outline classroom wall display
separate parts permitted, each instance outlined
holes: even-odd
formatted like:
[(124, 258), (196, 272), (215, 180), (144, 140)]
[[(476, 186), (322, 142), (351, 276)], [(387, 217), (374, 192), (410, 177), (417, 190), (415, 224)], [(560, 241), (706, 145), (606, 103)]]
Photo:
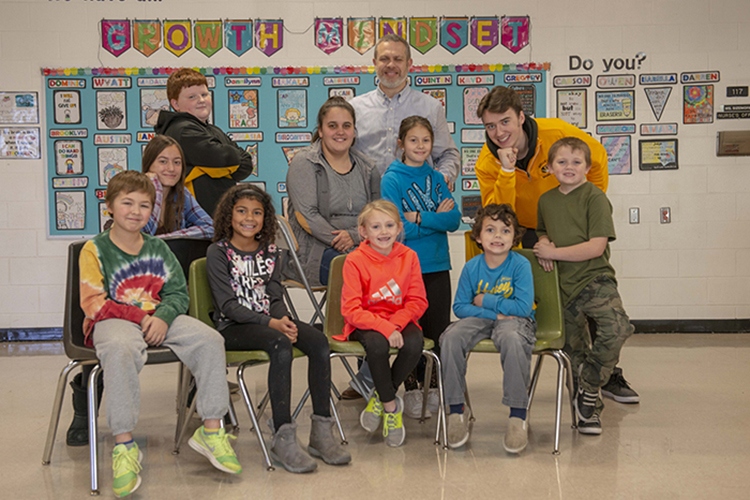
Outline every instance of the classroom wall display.
[[(45, 68), (43, 72), (45, 81), (47, 158), (49, 232), (52, 237), (90, 236), (99, 232), (108, 218), (103, 202), (108, 181), (119, 171), (140, 169), (142, 150), (154, 134), (153, 127), (160, 111), (168, 108), (165, 92), (166, 81), (173, 68), (77, 68), (57, 69)], [(207, 78), (213, 98), (213, 112), (210, 120), (226, 132), (254, 158), (255, 171), (244, 181), (264, 186), (270, 193), (279, 211), (283, 209), (288, 163), (297, 151), (310, 144), (319, 108), (330, 95), (340, 95), (350, 98), (375, 89), (376, 77), (372, 66), (340, 66), (336, 67), (312, 67), (198, 68)], [(549, 63), (527, 63), (522, 65), (492, 64), (471, 64), (416, 66), (411, 69), (410, 80), (412, 87), (440, 101), (463, 162), (453, 196), (468, 213), (476, 209), (478, 195), (474, 164), (485, 138), (484, 130), (475, 113), (478, 100), (496, 84), (511, 85), (523, 92), (524, 111), (542, 118), (546, 113), (546, 86)]]
[(640, 170), (665, 170), (678, 168), (678, 139), (643, 140), (639, 140), (639, 166)]
[(22, 127), (4, 127), (0, 126), (0, 159), (39, 159), (41, 154), (40, 145), (40, 127), (35, 127), (26, 128)]
[(596, 92), (596, 121), (635, 120), (635, 92), (631, 90), (623, 91), (610, 91)]
[(684, 86), (683, 112), (683, 124), (692, 124), (713, 123), (714, 97), (714, 85), (711, 84), (707, 85), (688, 85)]
[(606, 136), (601, 138), (601, 142), (607, 152), (608, 160), (608, 167), (609, 175), (623, 175), (632, 173), (631, 144), (631, 135), (621, 135), (619, 136)]
[(0, 92), (0, 123), (11, 124), (39, 124), (39, 117), (38, 92)]
[[(391, 33), (400, 35), (419, 53), (424, 54), (439, 45), (453, 54), (470, 44), (482, 53), (487, 53), (499, 44), (515, 54), (530, 44), (531, 21), (529, 16), (493, 16), (464, 18), (434, 17), (387, 17), (347, 18), (345, 28), (343, 18), (316, 18), (313, 23), (313, 44), (328, 55), (342, 47), (346, 36), (348, 46), (362, 55), (375, 45), (375, 31), (379, 38)], [(224, 47), (239, 57), (253, 48), (270, 57), (284, 48), (284, 33), (298, 35), (285, 29), (283, 20), (252, 19), (240, 20), (112, 20), (102, 19), (100, 23), (101, 47), (117, 58), (132, 48), (148, 58), (162, 47), (179, 57), (192, 48), (209, 58)]]
[(557, 117), (571, 124), (583, 129), (587, 128), (587, 89), (560, 89), (556, 91), (557, 95)]

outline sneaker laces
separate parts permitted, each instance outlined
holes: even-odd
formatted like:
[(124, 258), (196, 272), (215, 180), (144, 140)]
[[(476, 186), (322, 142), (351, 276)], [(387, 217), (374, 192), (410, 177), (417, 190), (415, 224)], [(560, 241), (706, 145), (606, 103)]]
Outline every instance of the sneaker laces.
[(228, 456), (235, 456), (235, 453), (229, 442), (230, 439), (235, 440), (238, 438), (231, 434), (227, 434), (224, 429), (220, 429), (218, 433), (214, 434), (207, 434), (204, 428), (203, 434), (205, 441), (211, 445), (214, 449), (213, 455), (219, 457)]
[(395, 430), (401, 427), (399, 420), (399, 414), (395, 413), (390, 413), (386, 412), (384, 415), (383, 435), (386, 436), (388, 435), (390, 431)]
[(137, 475), (142, 469), (142, 467), (138, 460), (138, 450), (136, 449), (135, 453), (132, 453), (132, 448), (117, 454), (113, 458), (113, 468), (116, 472), (116, 476), (120, 476), (127, 472), (133, 472)]

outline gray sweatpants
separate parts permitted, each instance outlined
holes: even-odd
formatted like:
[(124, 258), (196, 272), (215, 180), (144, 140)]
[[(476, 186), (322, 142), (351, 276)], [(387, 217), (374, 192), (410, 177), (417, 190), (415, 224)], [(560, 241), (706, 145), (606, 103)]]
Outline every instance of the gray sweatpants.
[[(96, 323), (93, 334), (93, 342), (104, 373), (106, 410), (108, 424), (114, 436), (135, 430), (140, 404), (140, 388), (138, 376), (146, 361), (148, 346), (144, 340), (140, 326), (130, 321), (118, 319), (109, 319)], [(221, 419), (228, 410), (228, 388), (226, 380), (226, 361), (223, 337), (216, 331), (198, 320), (186, 315), (179, 315), (171, 324), (162, 345), (171, 349), (195, 377), (197, 386), (197, 410), (203, 419)]]
[(503, 372), (503, 404), (512, 408), (526, 408), (528, 403), (527, 391), (530, 378), (530, 362), (535, 340), (536, 322), (530, 318), (511, 317), (505, 320), (492, 320), (475, 317), (466, 317), (450, 325), (440, 338), (441, 358), (445, 398), (448, 405), (465, 403), (467, 355), (478, 342), (490, 338), (500, 353)]

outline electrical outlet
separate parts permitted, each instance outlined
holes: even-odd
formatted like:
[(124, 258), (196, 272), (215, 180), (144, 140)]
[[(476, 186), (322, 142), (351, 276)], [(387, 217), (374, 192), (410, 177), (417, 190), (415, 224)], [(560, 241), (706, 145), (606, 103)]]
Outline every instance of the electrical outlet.
[(668, 207), (664, 207), (660, 208), (660, 223), (665, 224), (667, 224), (671, 223), (671, 209)]
[(629, 210), (629, 223), (632, 224), (639, 224), (640, 220), (639, 208), (637, 207), (631, 207)]

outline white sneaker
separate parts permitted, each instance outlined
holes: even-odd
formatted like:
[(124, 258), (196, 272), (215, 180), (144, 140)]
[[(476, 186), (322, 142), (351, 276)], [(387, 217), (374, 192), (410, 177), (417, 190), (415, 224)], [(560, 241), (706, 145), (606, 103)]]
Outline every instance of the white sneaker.
[(528, 441), (528, 425), (526, 420), (521, 420), (520, 418), (512, 417), (508, 421), (508, 425), (504, 439), (504, 448), (508, 453), (517, 454), (521, 452), (526, 448)]
[(470, 435), (469, 428), (469, 424), (471, 415), (471, 411), (468, 406), (465, 406), (465, 410), (463, 414), (455, 413), (448, 414), (447, 423), (448, 427), (447, 432), (448, 446), (452, 449), (458, 448), (464, 445), (468, 440)]
[[(406, 392), (403, 397), (404, 407), (404, 415), (413, 419), (420, 419), (423, 403), (423, 390), (414, 389)], [(426, 408), (425, 418), (430, 418), (431, 414), (430, 410)]]
[(439, 398), (439, 392), (438, 388), (430, 388), (428, 393), (427, 402), (427, 408), (431, 413), (435, 414), (439, 413), (439, 405), (440, 407)]

